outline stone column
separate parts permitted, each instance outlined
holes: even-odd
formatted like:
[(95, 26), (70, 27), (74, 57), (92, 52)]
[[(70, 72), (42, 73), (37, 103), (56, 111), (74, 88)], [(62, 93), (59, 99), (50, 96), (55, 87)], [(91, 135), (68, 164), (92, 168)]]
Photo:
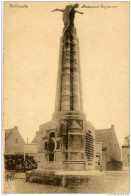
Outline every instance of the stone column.
[(83, 100), (82, 89), (82, 85), (81, 74), (80, 61), (80, 54), (79, 43), (79, 39), (77, 39), (78, 44), (77, 45), (78, 49), (77, 47), (78, 55), (78, 70), (79, 76), (78, 74), (79, 80), (79, 98), (80, 100), (79, 99), (80, 105), (80, 111), (83, 112)]
[(79, 61), (79, 56), (78, 45), (78, 41), (76, 33), (76, 29), (74, 28), (72, 28), (71, 31), (71, 65), (72, 79), (71, 77), (72, 81), (72, 105), (71, 110), (76, 111), (80, 111), (80, 104), (81, 106), (80, 99), (80, 89), (79, 82), (80, 84), (79, 79), (80, 81), (79, 75), (79, 71), (78, 67)]
[(59, 63), (58, 67), (57, 82), (56, 94), (55, 107), (55, 112), (62, 110), (61, 109), (61, 92), (62, 80), (61, 82), (62, 78), (62, 69), (63, 55), (63, 37), (61, 37), (60, 42), (59, 57)]
[(70, 93), (71, 95), (70, 88), (70, 58), (71, 60), (70, 51), (70, 35), (66, 34), (63, 39), (64, 39), (63, 56), (62, 74), (62, 86), (61, 103), (61, 111), (70, 111)]
[(63, 115), (64, 113), (65, 112), (79, 112), (79, 113), (83, 112), (82, 107), (82, 97), (81, 92), (82, 94), (81, 85), (80, 65), (79, 60), (79, 42), (77, 36), (75, 27), (71, 27), (68, 31), (64, 33), (62, 39), (61, 37), (60, 50), (59, 62), (58, 75), (57, 84), (56, 101), (55, 112), (54, 116), (58, 116), (57, 113), (61, 111)]

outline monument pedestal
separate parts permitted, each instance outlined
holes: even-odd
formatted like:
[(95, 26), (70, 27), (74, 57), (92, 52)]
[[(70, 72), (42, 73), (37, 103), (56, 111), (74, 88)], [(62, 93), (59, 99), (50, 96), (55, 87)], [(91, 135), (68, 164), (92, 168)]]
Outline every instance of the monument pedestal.
[(67, 171), (65, 170), (77, 171), (81, 171), (85, 170), (85, 161), (64, 161), (63, 164), (63, 170), (64, 170)]
[[(39, 131), (37, 134), (38, 139), (38, 169), (49, 170), (77, 170), (75, 171), (82, 170), (89, 170), (87, 169), (93, 170), (94, 168), (94, 144), (95, 130), (91, 123), (84, 120), (78, 116), (78, 118), (74, 115), (75, 113), (73, 112), (73, 115), (69, 115), (69, 113), (66, 114), (68, 114), (64, 119), (64, 114), (59, 120), (57, 114), (57, 119), (53, 119), (53, 120), (40, 126)], [(71, 111), (70, 114), (72, 113)]]

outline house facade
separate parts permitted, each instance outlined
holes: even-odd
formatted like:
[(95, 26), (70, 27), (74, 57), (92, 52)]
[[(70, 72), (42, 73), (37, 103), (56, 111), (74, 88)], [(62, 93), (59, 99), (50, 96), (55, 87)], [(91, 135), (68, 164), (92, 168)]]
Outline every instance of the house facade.
[(130, 168), (130, 136), (129, 135), (124, 138), (124, 143), (122, 147), (122, 156), (123, 166), (123, 170), (129, 170)]
[(25, 142), (18, 130), (18, 127), (16, 126), (13, 127), (15, 128), (7, 129), (5, 131), (5, 155), (23, 154), (24, 154), (24, 148)]
[(102, 144), (102, 154), (101, 152), (102, 160), (102, 170), (121, 170), (122, 168), (121, 156), (121, 152), (119, 144), (115, 133), (115, 129), (114, 125), (111, 125), (111, 128), (105, 129), (100, 129), (95, 131), (95, 133), (96, 143), (101, 142)]

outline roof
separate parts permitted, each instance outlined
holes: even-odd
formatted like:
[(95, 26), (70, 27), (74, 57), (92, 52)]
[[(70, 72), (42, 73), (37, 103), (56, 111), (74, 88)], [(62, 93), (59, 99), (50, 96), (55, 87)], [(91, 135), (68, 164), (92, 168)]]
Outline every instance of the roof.
[(40, 125), (39, 127), (39, 131), (36, 132), (36, 134), (31, 143), (37, 143), (38, 141), (39, 133), (42, 131), (54, 130), (58, 129), (59, 125), (59, 121), (57, 120), (53, 120), (49, 121), (45, 123)]
[(89, 127), (94, 130), (95, 130), (95, 128), (93, 124), (89, 121), (86, 121), (87, 130), (88, 128)]
[(43, 130), (47, 130), (56, 129), (59, 127), (59, 121), (57, 120), (53, 120), (49, 121), (45, 123), (40, 125), (39, 127), (39, 131)]
[(99, 142), (103, 142), (105, 138), (107, 138), (110, 134), (110, 129), (101, 129), (99, 130), (95, 130), (96, 141)]
[(14, 126), (14, 128), (10, 129), (6, 129), (5, 132), (5, 154), (23, 154), (24, 152), (24, 146), (25, 142), (19, 131), (18, 132), (18, 127)]
[(5, 140), (7, 140), (14, 131), (13, 129), (9, 129), (5, 130)]
[(15, 127), (11, 129), (5, 129), (5, 141), (13, 134), (18, 134), (21, 140), (25, 143), (24, 139), (23, 138), (18, 130), (18, 127), (17, 126), (13, 126)]
[(96, 142), (102, 142), (103, 144), (103, 146), (107, 146), (107, 143), (111, 143), (113, 141), (114, 137), (117, 142), (118, 142), (114, 129), (110, 128), (106, 129), (102, 129), (98, 130), (95, 131), (95, 136)]
[(37, 133), (31, 142), (32, 143), (37, 143), (38, 141), (38, 136)]
[(11, 129), (5, 129), (5, 140), (7, 140), (12, 134), (16, 134), (17, 133), (22, 141), (25, 143), (24, 139), (23, 138), (18, 130), (18, 127), (17, 126), (13, 126), (15, 127)]

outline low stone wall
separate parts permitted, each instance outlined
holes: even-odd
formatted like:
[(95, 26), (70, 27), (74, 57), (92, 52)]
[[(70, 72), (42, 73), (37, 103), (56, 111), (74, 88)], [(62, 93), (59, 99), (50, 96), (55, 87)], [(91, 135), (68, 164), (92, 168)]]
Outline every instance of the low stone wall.
[(71, 175), (65, 174), (57, 174), (57, 172), (53, 171), (52, 171), (35, 170), (31, 171), (28, 171), (26, 174), (26, 181), (33, 183), (38, 183), (50, 185), (59, 186), (68, 187), (85, 186), (90, 183), (94, 183), (94, 182), (99, 180), (99, 176), (101, 179), (101, 175), (96, 174), (96, 175), (79, 175), (75, 175), (69, 174)]
[(63, 185), (62, 180), (63, 180), (63, 176), (61, 175), (56, 176), (54, 172), (50, 171), (46, 172), (46, 171), (37, 170), (33, 170), (33, 171), (26, 172), (26, 181), (33, 183), (38, 183), (50, 185), (61, 186)]

